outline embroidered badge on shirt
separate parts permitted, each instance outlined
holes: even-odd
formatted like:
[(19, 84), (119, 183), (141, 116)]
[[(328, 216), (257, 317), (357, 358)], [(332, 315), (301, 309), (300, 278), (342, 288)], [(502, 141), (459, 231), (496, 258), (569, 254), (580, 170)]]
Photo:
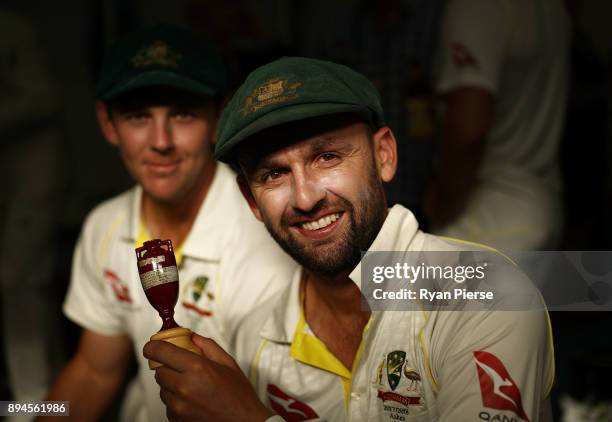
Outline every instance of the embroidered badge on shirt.
[[(198, 315), (207, 317), (212, 316), (212, 312), (204, 306), (205, 304), (209, 305), (214, 299), (214, 295), (206, 290), (209, 281), (209, 277), (205, 275), (201, 275), (194, 279), (185, 286), (187, 290), (183, 296), (185, 299), (182, 303), (183, 307), (198, 314)], [(206, 300), (200, 300), (204, 294)]]
[[(383, 356), (381, 363), (377, 366), (375, 375), (374, 384), (378, 386), (376, 398), (381, 401), (382, 408), (380, 409), (392, 420), (401, 420), (405, 415), (422, 412), (426, 407), (423, 397), (422, 384), (422, 379), (418, 371), (409, 364), (406, 358), (406, 351), (396, 350)], [(386, 368), (386, 378), (383, 377), (383, 373)]]

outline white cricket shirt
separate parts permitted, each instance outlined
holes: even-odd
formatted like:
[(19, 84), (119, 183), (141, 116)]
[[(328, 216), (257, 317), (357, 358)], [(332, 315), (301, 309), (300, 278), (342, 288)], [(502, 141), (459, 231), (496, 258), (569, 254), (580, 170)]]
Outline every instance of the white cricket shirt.
[[(222, 347), (227, 345), (226, 339), (234, 330), (240, 318), (285, 286), (296, 265), (275, 243), (260, 222), (255, 219), (238, 189), (234, 174), (225, 164), (218, 164), (214, 179), (190, 232), (180, 249), (181, 258), (179, 268), (180, 295), (175, 310), (175, 319), (178, 324), (204, 336), (214, 338)], [(140, 282), (134, 249), (139, 236), (141, 188), (137, 187), (100, 205), (91, 212), (86, 221), (75, 250), (70, 286), (64, 306), (65, 315), (85, 329), (107, 336), (126, 335), (132, 339), (139, 366), (138, 381), (130, 393), (129, 409), (125, 415), (131, 420), (146, 421), (166, 420), (166, 410), (159, 396), (159, 387), (142, 353), (143, 346), (161, 327), (161, 318), (147, 300)]]
[(437, 67), (436, 90), (443, 95), (463, 87), (478, 87), (494, 95), (494, 111), (482, 161), (478, 173), (478, 180), (463, 215), (446, 227), (435, 227), (432, 232), (480, 242), (502, 249), (526, 250), (553, 247), (558, 241), (562, 222), (560, 195), (561, 187), (558, 164), (558, 156), (567, 103), (569, 79), (569, 50), (570, 22), (561, 0), (449, 0), (441, 22)]
[(495, 95), (495, 111), (491, 129), (487, 139), (487, 147), (481, 173), (496, 176), (502, 171), (518, 170), (545, 178), (551, 183), (556, 179), (556, 160), (564, 118), (568, 87), (569, 69), (569, 18), (560, 0), (449, 0), (442, 23), (439, 58), (439, 75), (436, 89), (443, 94), (460, 87), (469, 86), (481, 87)]
[[(303, 421), (308, 420), (347, 421), (473, 421), (486, 420), (528, 421), (549, 420), (547, 398), (554, 376), (550, 327), (546, 311), (452, 311), (373, 311), (352, 369), (346, 368), (309, 329), (303, 314), (300, 297), (301, 269), (297, 269), (288, 287), (279, 298), (273, 298), (260, 307), (239, 328), (232, 342), (239, 364), (249, 376), (263, 402), (279, 415), (269, 420)], [(397, 205), (391, 209), (381, 231), (368, 251), (454, 251), (460, 248), (457, 243), (432, 236), (419, 231), (415, 217), (406, 209)], [(358, 286), (361, 282), (360, 265), (349, 275)]]

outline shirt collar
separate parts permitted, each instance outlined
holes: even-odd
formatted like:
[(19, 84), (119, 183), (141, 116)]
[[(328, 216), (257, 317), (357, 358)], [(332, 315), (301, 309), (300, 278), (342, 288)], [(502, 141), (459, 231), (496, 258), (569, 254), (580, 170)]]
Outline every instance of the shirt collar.
[[(407, 251), (418, 230), (418, 223), (412, 212), (400, 205), (395, 205), (390, 209), (381, 229), (373, 242), (367, 252), (384, 251)], [(361, 290), (361, 261), (348, 276), (355, 282)]]
[(215, 176), (194, 223), (183, 245), (183, 255), (203, 260), (219, 260), (223, 251), (219, 247), (218, 239), (222, 239), (231, 228), (227, 226), (239, 223), (238, 215), (248, 206), (238, 188), (235, 173), (225, 164), (218, 162)]
[[(302, 274), (301, 265), (296, 271), (289, 286), (281, 294), (277, 301), (260, 334), (264, 338), (272, 342), (291, 344), (301, 312), (300, 289)], [(418, 229), (418, 224), (413, 214), (407, 209), (400, 205), (395, 205), (390, 210), (380, 231), (368, 251), (384, 251), (407, 250)], [(358, 264), (349, 276), (361, 289), (361, 264)]]
[(300, 265), (294, 273), (293, 277), (290, 284), (281, 294), (276, 302), (276, 305), (267, 319), (260, 334), (264, 338), (272, 342), (291, 344), (301, 312), (300, 293), (301, 280), (303, 272)]
[(140, 226), (140, 213), (141, 205), (142, 189), (138, 184), (128, 192), (128, 217), (127, 224), (122, 225), (119, 229), (121, 238), (125, 241), (129, 242), (133, 244), (136, 240), (138, 238)]
[[(242, 197), (235, 180), (236, 176), (228, 166), (222, 163), (218, 163), (211, 185), (201, 206), (191, 229), (182, 246), (182, 256), (189, 256), (197, 259), (214, 261), (219, 260), (222, 252), (218, 246), (217, 242), (210, 239), (219, 239), (229, 230), (228, 223), (237, 224), (239, 213), (243, 211), (239, 207), (247, 207), (246, 201)], [(129, 222), (122, 229), (122, 237), (126, 240), (133, 243), (137, 239), (141, 215), (141, 206), (142, 190), (141, 186), (136, 186), (131, 193), (130, 204), (130, 215)]]

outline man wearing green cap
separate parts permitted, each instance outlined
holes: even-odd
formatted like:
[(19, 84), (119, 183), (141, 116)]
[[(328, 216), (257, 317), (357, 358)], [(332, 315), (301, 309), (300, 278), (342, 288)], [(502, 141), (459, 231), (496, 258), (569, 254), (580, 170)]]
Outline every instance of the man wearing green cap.
[[(156, 375), (170, 420), (251, 420), (405, 421), (548, 420), (548, 397), (553, 379), (552, 349), (547, 314), (538, 295), (516, 269), (495, 253), (486, 270), (495, 282), (511, 276), (512, 290), (526, 292), (531, 305), (518, 311), (500, 311), (511, 304), (504, 295), (494, 303), (462, 301), (424, 303), (418, 300), (386, 303), (387, 308), (375, 310), (368, 294), (368, 272), (364, 270), (361, 252), (396, 251), (403, 257), (415, 252), (431, 260), (425, 252), (450, 251), (453, 257), (471, 246), (421, 233), (412, 212), (398, 205), (388, 210), (382, 184), (392, 179), (397, 166), (396, 141), (390, 128), (385, 125), (377, 91), (367, 79), (347, 67), (314, 59), (284, 58), (255, 70), (236, 93), (221, 117), (215, 154), (220, 160), (240, 164), (240, 188), (253, 212), (284, 250), (301, 264), (281, 294), (262, 305), (242, 323), (230, 345), (236, 362), (213, 341), (194, 335), (194, 341), (203, 351), (202, 357), (161, 342), (149, 342), (144, 349), (145, 356), (165, 364)], [(452, 279), (445, 286), (457, 285)]]
[(146, 299), (138, 276), (134, 248), (151, 238), (172, 239), (180, 273), (180, 293), (174, 317), (181, 326), (214, 338), (222, 344), (240, 318), (257, 303), (271, 295), (275, 288), (273, 271), (285, 276), (293, 271), (294, 265), (255, 219), (244, 202), (235, 181), (235, 174), (224, 164), (213, 161), (213, 147), (218, 116), (226, 85), (225, 70), (220, 60), (207, 43), (181, 29), (162, 25), (137, 32), (116, 43), (105, 59), (97, 86), (97, 117), (105, 138), (118, 149), (127, 168), (137, 183), (136, 187), (99, 205), (88, 217), (75, 250), (71, 283), (64, 307), (65, 314), (84, 329), (78, 349), (53, 386), (48, 400), (70, 400), (70, 415), (76, 420), (92, 420), (98, 417), (120, 387), (131, 356), (136, 353), (139, 369), (137, 379), (130, 385), (121, 418), (132, 421), (165, 420), (165, 412), (154, 377), (140, 351), (149, 337), (161, 328), (161, 319)]

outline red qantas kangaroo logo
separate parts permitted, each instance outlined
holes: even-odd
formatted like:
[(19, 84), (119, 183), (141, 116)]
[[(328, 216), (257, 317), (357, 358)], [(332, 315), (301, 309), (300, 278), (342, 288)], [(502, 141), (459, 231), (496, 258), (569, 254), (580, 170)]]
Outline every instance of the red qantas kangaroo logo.
[(478, 68), (478, 64), (476, 60), (472, 54), (467, 47), (463, 44), (455, 42), (451, 44), (451, 53), (453, 62), (456, 66), (461, 68), (465, 67), (469, 67)]
[(483, 405), (490, 408), (500, 410), (509, 410), (514, 412), (521, 418), (529, 422), (528, 417), (523, 409), (521, 395), (520, 391), (516, 384), (501, 361), (494, 355), (490, 353), (482, 351), (474, 351), (475, 361), (480, 383)]
[(116, 296), (117, 300), (128, 303), (132, 303), (132, 300), (130, 296), (128, 287), (124, 283), (118, 276), (116, 273), (110, 270), (105, 270), (104, 275), (111, 284), (111, 286)]
[(297, 422), (315, 419), (319, 417), (313, 409), (306, 404), (291, 397), (276, 386), (272, 384), (268, 384), (267, 391), (272, 409), (287, 422)]

